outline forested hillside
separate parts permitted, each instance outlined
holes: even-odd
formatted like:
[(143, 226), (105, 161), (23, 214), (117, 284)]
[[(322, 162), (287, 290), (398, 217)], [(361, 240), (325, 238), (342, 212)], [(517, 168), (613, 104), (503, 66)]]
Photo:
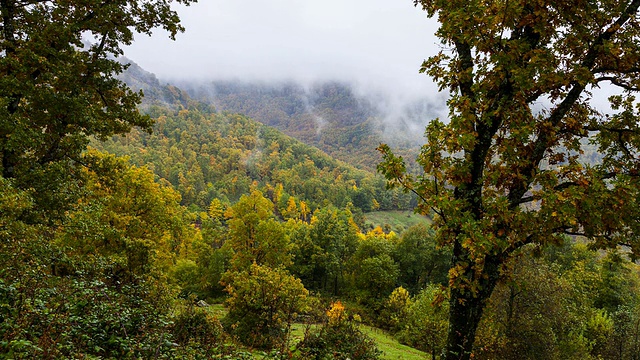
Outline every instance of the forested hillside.
[(416, 204), (414, 196), (397, 191), (386, 191), (384, 178), (362, 170), (358, 170), (288, 136), (239, 114), (220, 113), (214, 112), (212, 107), (193, 102), (194, 106), (187, 109), (175, 110), (153, 106), (148, 111), (155, 120), (155, 126), (151, 134), (136, 129), (126, 136), (113, 138), (104, 142), (95, 142), (93, 146), (120, 155), (128, 155), (134, 164), (148, 166), (158, 176), (169, 181), (182, 195), (182, 204), (206, 211), (212, 200), (217, 199), (225, 203), (234, 203), (253, 187), (262, 189), (276, 204), (279, 212), (284, 212), (290, 200), (302, 204), (310, 211), (331, 205), (341, 208), (349, 205), (361, 212), (367, 212), (379, 209), (412, 209)]
[[(119, 57), (136, 36), (161, 27), (172, 39), (184, 28), (168, 0), (4, 1), (0, 1), (0, 344), (0, 359), (186, 359), (361, 360), (425, 358), (451, 360), (639, 360), (640, 352), (640, 109), (634, 93), (640, 92), (640, 0), (590, 2), (582, 4), (521, 1), (412, 2), (440, 21), (441, 52), (425, 61), (420, 70), (432, 76), (441, 90), (448, 89), (448, 118), (429, 122), (423, 140), (416, 140), (416, 126), (436, 112), (428, 102), (409, 105), (395, 123), (384, 110), (385, 99), (366, 96), (343, 82), (261, 84), (221, 81), (188, 85), (188, 91), (162, 83), (153, 75)], [(601, 82), (624, 90), (610, 97), (610, 114), (592, 99)], [(404, 350), (382, 352), (375, 338), (404, 343)], [(384, 219), (394, 224), (372, 225), (365, 217)], [(196, 0), (175, 0), (186, 7)]]
[(217, 81), (205, 83), (178, 81), (178, 86), (164, 84), (133, 62), (122, 78), (130, 87), (145, 91), (145, 104), (167, 104), (171, 106), (178, 102), (185, 102), (184, 94), (188, 93), (191, 98), (214, 106), (217, 111), (243, 114), (259, 122), (273, 127), (305, 143), (318, 148), (335, 158), (363, 169), (374, 171), (381, 159), (375, 149), (380, 143), (391, 143), (412, 163), (423, 140), (423, 133), (427, 122), (440, 114), (441, 104), (433, 104), (425, 100), (407, 103), (391, 105), (385, 96), (372, 94), (366, 95), (358, 93), (353, 85), (337, 81), (319, 82), (309, 85), (293, 82), (252, 83), (239, 81)]

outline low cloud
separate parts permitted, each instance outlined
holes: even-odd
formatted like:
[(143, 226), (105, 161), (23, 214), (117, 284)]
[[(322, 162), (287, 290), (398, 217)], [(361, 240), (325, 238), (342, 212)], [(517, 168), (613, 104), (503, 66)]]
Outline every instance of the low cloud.
[(188, 7), (177, 8), (187, 30), (172, 43), (160, 30), (152, 37), (138, 35), (133, 46), (125, 49), (125, 55), (165, 81), (196, 80), (289, 81), (305, 84), (335, 80), (353, 83), (364, 94), (385, 93), (385, 97), (403, 101), (429, 97), (438, 98), (436, 87), (428, 76), (419, 74), (418, 69), (422, 60), (438, 51), (437, 41), (433, 34), (437, 27), (434, 19), (428, 19), (423, 11), (414, 7), (411, 1), (385, 0), (329, 0), (318, 2), (291, 0), (248, 0), (240, 2), (229, 0), (206, 0)]

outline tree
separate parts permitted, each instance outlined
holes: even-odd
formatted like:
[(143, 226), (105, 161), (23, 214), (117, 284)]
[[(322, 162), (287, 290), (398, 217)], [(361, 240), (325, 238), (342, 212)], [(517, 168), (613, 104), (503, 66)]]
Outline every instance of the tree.
[(357, 235), (358, 229), (353, 221), (351, 212), (347, 210), (341, 210), (329, 208), (316, 210), (311, 221), (311, 228), (308, 235), (310, 240), (309, 247), (304, 250), (305, 255), (310, 255), (312, 266), (308, 287), (312, 289), (320, 289), (336, 296), (340, 294), (345, 284), (345, 275), (351, 259), (357, 248)]
[(269, 349), (279, 346), (284, 349), (287, 342), (291, 326), (297, 315), (305, 309), (308, 293), (299, 279), (291, 275), (285, 270), (281, 268), (272, 269), (266, 266), (261, 266), (254, 263), (242, 272), (232, 273), (230, 281), (226, 288), (230, 296), (227, 302), (229, 313), (223, 320), (224, 324), (247, 345)]
[(447, 304), (436, 304), (438, 296), (442, 296), (441, 291), (438, 286), (432, 284), (423, 289), (406, 308), (406, 316), (400, 321), (402, 328), (398, 336), (401, 342), (422, 350), (431, 354), (431, 359), (438, 359), (437, 355), (441, 353), (445, 342), (447, 329)]
[(81, 158), (88, 166), (81, 171), (83, 199), (70, 205), (64, 220), (52, 226), (26, 223), (22, 221), (35, 206), (29, 192), (15, 188), (11, 179), (0, 178), (0, 263), (3, 269), (0, 281), (0, 353), (11, 358), (148, 358), (176, 350), (166, 344), (169, 309), (174, 295), (164, 275), (173, 261), (197, 234), (184, 209), (179, 206), (179, 195), (172, 189), (155, 182), (149, 169), (130, 166), (121, 158), (90, 151)]
[(231, 263), (233, 272), (248, 269), (253, 263), (275, 268), (289, 265), (291, 261), (290, 242), (283, 225), (275, 219), (274, 211), (274, 204), (269, 200), (258, 190), (253, 190), (249, 195), (243, 195), (237, 203), (228, 209), (225, 214), (229, 219), (227, 223), (229, 227), (228, 242), (234, 253)]
[[(432, 17), (437, 16), (441, 25), (437, 32), (444, 49), (424, 62), (420, 71), (432, 76), (441, 88), (450, 90), (448, 123), (436, 120), (426, 128), (426, 143), (417, 159), (425, 173), (417, 178), (407, 174), (403, 159), (394, 155), (386, 144), (380, 147), (384, 158), (379, 167), (393, 186), (402, 186), (420, 196), (422, 213), (435, 213), (436, 239), (441, 246), (450, 245), (453, 251), (450, 275), (450, 325), (445, 359), (470, 359), (476, 330), (487, 300), (500, 279), (505, 262), (527, 244), (542, 246), (563, 242), (562, 234), (583, 235), (597, 248), (613, 247), (624, 242), (636, 254), (640, 246), (637, 200), (640, 194), (638, 152), (640, 144), (637, 103), (633, 94), (640, 89), (639, 1), (468, 1), (413, 0)], [(607, 113), (593, 103), (593, 90), (605, 84), (621, 91), (609, 98), (612, 110)], [(588, 164), (579, 157), (586, 142), (596, 145), (603, 157), (599, 164)]]
[(424, 224), (418, 224), (409, 228), (403, 232), (400, 240), (396, 245), (394, 251), (394, 259), (402, 270), (400, 273), (399, 282), (409, 290), (412, 294), (416, 294), (430, 283), (446, 285), (448, 278), (447, 272), (451, 255), (450, 248), (446, 248), (438, 249), (433, 238), (433, 231)]
[(378, 312), (383, 307), (383, 300), (389, 296), (393, 290), (397, 282), (400, 272), (400, 266), (392, 259), (393, 252), (397, 238), (394, 233), (389, 234), (385, 234), (379, 226), (375, 229), (370, 231), (365, 235), (360, 233), (360, 240), (356, 251), (349, 262), (353, 270), (354, 286), (355, 294), (359, 301), (368, 305)]
[[(173, 39), (178, 31), (182, 31), (177, 14), (170, 7), (170, 0), (117, 0), (113, 1), (85, 0), (58, 1), (50, 0), (1, 0), (0, 5), (1, 25), (0, 40), (0, 154), (3, 178), (15, 179), (14, 183), (23, 188), (35, 188), (40, 199), (63, 177), (70, 174), (66, 163), (79, 160), (79, 155), (85, 148), (91, 135), (103, 140), (115, 134), (127, 133), (134, 125), (149, 129), (152, 123), (149, 117), (140, 114), (135, 107), (141, 100), (141, 94), (133, 92), (114, 77), (127, 67), (114, 58), (123, 54), (122, 46), (132, 44), (134, 32), (150, 34), (153, 28), (163, 27)], [(176, 0), (186, 6), (196, 0)]]
[(180, 195), (167, 184), (156, 183), (152, 172), (146, 168), (139, 168), (128, 164), (126, 159), (103, 153), (91, 149), (82, 156), (82, 160), (87, 166), (82, 168), (83, 197), (68, 210), (64, 226), (60, 226), (58, 245), (73, 248), (73, 252), (80, 256), (98, 255), (112, 260), (122, 283), (129, 282), (135, 277), (148, 275), (154, 267), (166, 272), (179, 257), (185, 255), (197, 233), (190, 223), (192, 219), (184, 208), (180, 206)]

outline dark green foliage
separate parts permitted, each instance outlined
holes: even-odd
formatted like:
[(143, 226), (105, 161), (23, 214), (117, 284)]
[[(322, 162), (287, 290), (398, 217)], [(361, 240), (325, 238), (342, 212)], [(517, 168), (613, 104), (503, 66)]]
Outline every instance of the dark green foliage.
[(617, 251), (609, 251), (599, 264), (600, 268), (600, 284), (597, 294), (594, 299), (594, 306), (606, 310), (611, 314), (615, 313), (618, 308), (638, 303), (640, 299), (640, 293), (638, 293), (638, 281), (637, 277), (633, 276), (632, 271), (628, 265), (628, 259), (622, 254)]
[(287, 344), (291, 325), (299, 313), (305, 309), (308, 292), (300, 281), (292, 276), (282, 269), (272, 269), (254, 264), (242, 272), (232, 273), (227, 273), (224, 280), (228, 284), (226, 290), (230, 296), (227, 302), (229, 312), (223, 320), (224, 328), (245, 345), (263, 349), (284, 349)]
[(380, 353), (377, 349), (374, 342), (370, 339), (352, 323), (349, 323), (337, 326), (324, 326), (318, 332), (308, 333), (303, 341), (299, 344), (297, 348), (300, 352), (299, 359), (306, 359), (327, 360), (331, 359), (346, 360), (350, 359), (357, 360), (371, 360), (380, 358)]
[[(530, 248), (508, 265), (513, 275), (510, 280), (499, 284), (490, 300), (478, 331), (477, 358), (485, 359), (634, 359), (638, 346), (639, 293), (637, 267), (628, 261), (623, 254), (609, 254), (603, 257), (597, 253), (587, 249), (585, 245), (567, 240), (562, 247), (548, 249), (540, 256), (533, 256)], [(624, 305), (620, 305), (620, 298), (624, 298)]]
[(435, 242), (433, 230), (423, 224), (419, 224), (409, 228), (407, 231), (403, 232), (395, 248), (394, 254), (394, 258), (401, 270), (399, 274), (399, 283), (413, 294), (417, 294), (420, 290), (425, 288), (430, 283), (446, 285), (448, 281), (448, 271), (451, 259), (451, 251), (449, 247), (439, 248)]
[(318, 330), (314, 331), (307, 329), (304, 339), (296, 346), (296, 359), (302, 359), (327, 360), (333, 359), (344, 360), (370, 360), (379, 359), (381, 354), (373, 341), (358, 328), (356, 323), (344, 313), (344, 307), (338, 302), (332, 306), (332, 309), (328, 311), (328, 319)]
[(432, 285), (423, 290), (411, 300), (406, 309), (406, 316), (400, 323), (401, 330), (397, 335), (401, 342), (424, 351), (430, 353), (434, 359), (441, 354), (446, 343), (446, 333), (448, 325), (448, 304), (442, 301), (443, 297), (442, 290), (436, 286)]
[(386, 235), (381, 229), (377, 228), (360, 237), (357, 249), (350, 262), (353, 275), (354, 285), (353, 291), (358, 302), (366, 305), (376, 312), (380, 311), (385, 300), (396, 286), (400, 270), (398, 265), (392, 257), (393, 252), (397, 238), (393, 235)]
[(353, 222), (351, 212), (347, 210), (338, 210), (334, 208), (318, 209), (314, 214), (314, 220), (307, 226), (303, 225), (296, 228), (292, 237), (294, 261), (291, 267), (294, 274), (299, 277), (309, 289), (321, 291), (335, 296), (343, 293), (347, 284), (346, 277), (351, 259), (357, 248), (357, 228)]
[[(98, 175), (83, 168), (85, 200), (72, 204), (63, 222), (56, 226), (34, 225), (21, 221), (36, 205), (29, 193), (15, 188), (11, 181), (3, 179), (0, 191), (0, 256), (0, 353), (10, 358), (76, 358), (87, 356), (110, 358), (143, 358), (170, 353), (173, 348), (171, 335), (167, 330), (170, 300), (174, 295), (160, 273), (163, 261), (172, 256), (171, 246), (164, 247), (161, 239), (168, 240), (173, 236), (163, 226), (173, 223), (176, 233), (188, 232), (186, 224), (179, 225), (180, 210), (174, 191), (154, 183), (146, 171), (125, 166), (121, 160), (93, 153), (94, 160), (102, 160), (111, 170)], [(168, 242), (177, 247), (183, 245), (177, 237)], [(140, 242), (144, 247), (128, 246)], [(145, 188), (144, 194), (134, 192)]]
[(171, 330), (174, 338), (177, 343), (183, 346), (188, 345), (193, 342), (198, 344), (202, 348), (207, 349), (209, 352), (222, 344), (222, 338), (223, 330), (220, 321), (207, 313), (206, 309), (196, 308), (193, 303), (196, 299), (192, 297), (189, 300), (190, 302), (186, 309), (174, 318)]
[[(150, 357), (155, 353), (162, 354), (172, 351), (171, 337), (166, 331), (169, 293), (155, 283), (141, 280), (136, 284), (118, 285), (114, 278), (102, 275), (109, 270), (110, 264), (106, 262), (85, 263), (74, 261), (68, 261), (67, 277), (32, 271), (39, 268), (42, 272), (44, 263), (55, 259), (56, 251), (48, 250), (40, 245), (34, 245), (40, 247), (39, 256), (49, 256), (39, 259), (31, 258), (23, 273), (13, 275), (11, 269), (3, 273), (3, 279), (0, 283), (0, 334), (0, 353), (10, 358), (75, 358), (86, 356), (109, 358), (127, 358)], [(30, 259), (22, 257), (22, 261)]]
[[(2, 177), (14, 179), (14, 186), (24, 189), (35, 188), (34, 197), (40, 211), (47, 211), (49, 218), (74, 200), (67, 192), (77, 172), (71, 169), (88, 143), (89, 136), (105, 139), (115, 134), (127, 133), (135, 125), (149, 130), (152, 123), (150, 118), (139, 113), (136, 108), (141, 98), (114, 77), (126, 68), (114, 58), (122, 54), (122, 47), (132, 43), (134, 32), (149, 34), (157, 27), (165, 29), (172, 38), (182, 29), (178, 16), (166, 0), (139, 1), (135, 0), (118, 0), (107, 3), (97, 0), (75, 1), (31, 2), (8, 0), (0, 3), (2, 38), (0, 45), (0, 166)], [(183, 4), (189, 5), (193, 0), (178, 0)]]
[(611, 316), (613, 323), (613, 333), (608, 342), (607, 350), (605, 358), (616, 359), (625, 359), (636, 360), (640, 359), (640, 309), (637, 303), (632, 306), (624, 305), (619, 307)]

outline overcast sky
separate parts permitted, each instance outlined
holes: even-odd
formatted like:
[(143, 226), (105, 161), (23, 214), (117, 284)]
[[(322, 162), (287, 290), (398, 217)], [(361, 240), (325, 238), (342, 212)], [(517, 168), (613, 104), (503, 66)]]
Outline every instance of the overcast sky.
[(151, 38), (138, 34), (133, 46), (125, 49), (125, 55), (149, 71), (166, 80), (179, 79), (301, 80), (308, 81), (329, 79), (355, 81), (364, 87), (383, 89), (397, 93), (435, 92), (435, 87), (428, 76), (417, 73), (422, 60), (438, 51), (438, 44), (433, 34), (436, 29), (435, 21), (427, 18), (424, 12), (414, 7), (411, 0), (202, 0), (189, 7), (176, 7), (187, 30), (172, 41), (159, 30)]

